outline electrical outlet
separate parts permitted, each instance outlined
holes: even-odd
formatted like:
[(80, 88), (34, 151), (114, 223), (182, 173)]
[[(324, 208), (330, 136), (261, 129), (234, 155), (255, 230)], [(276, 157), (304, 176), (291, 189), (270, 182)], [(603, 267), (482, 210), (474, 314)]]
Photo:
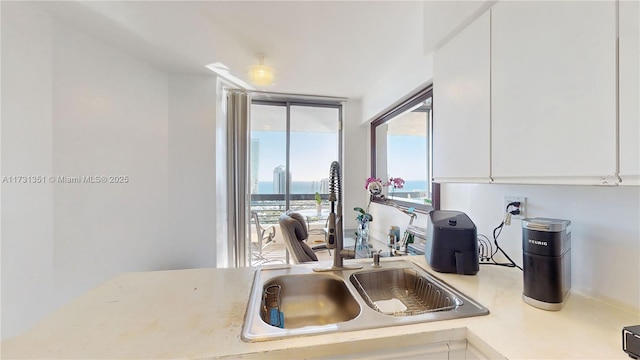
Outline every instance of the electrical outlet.
[[(526, 214), (526, 197), (512, 196), (505, 196), (504, 198), (504, 202), (503, 211), (506, 211), (505, 210), (510, 203), (515, 202), (520, 202), (519, 211), (520, 209), (520, 214), (511, 216), (511, 219), (524, 219)], [(516, 210), (516, 208), (512, 206), (508, 210), (511, 211)]]

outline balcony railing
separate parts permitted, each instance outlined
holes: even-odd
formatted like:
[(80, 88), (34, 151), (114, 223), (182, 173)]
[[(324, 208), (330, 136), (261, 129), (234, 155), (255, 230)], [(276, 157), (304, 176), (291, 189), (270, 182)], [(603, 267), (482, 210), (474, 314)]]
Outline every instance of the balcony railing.
[[(261, 223), (270, 224), (278, 224), (278, 220), (281, 214), (287, 210), (285, 204), (285, 198), (284, 194), (251, 194), (251, 209), (259, 213), (260, 221)], [(315, 194), (289, 194), (289, 209), (294, 211), (316, 209)], [(328, 194), (321, 195), (322, 201), (322, 206), (326, 209), (329, 207)]]
[[(251, 194), (251, 209), (259, 213), (260, 222), (266, 224), (278, 224), (278, 220), (281, 214), (287, 210), (285, 206), (285, 198), (284, 194)], [(289, 209), (295, 211), (316, 209), (315, 194), (289, 194)], [(427, 192), (417, 191), (397, 191), (393, 193), (393, 198), (406, 200), (410, 199), (418, 202), (427, 196)], [(321, 195), (323, 209), (329, 209), (330, 205), (328, 198), (328, 194)], [(351, 209), (343, 209), (345, 211)]]

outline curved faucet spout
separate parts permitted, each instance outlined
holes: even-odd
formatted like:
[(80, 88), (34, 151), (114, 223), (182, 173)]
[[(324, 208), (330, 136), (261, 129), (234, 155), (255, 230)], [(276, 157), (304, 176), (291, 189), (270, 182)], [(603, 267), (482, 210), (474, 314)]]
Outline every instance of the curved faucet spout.
[(362, 264), (357, 264), (346, 267), (343, 262), (343, 258), (354, 258), (355, 251), (344, 250), (342, 214), (342, 189), (341, 168), (339, 162), (333, 161), (330, 166), (329, 187), (329, 200), (331, 203), (331, 212), (328, 219), (328, 231), (326, 237), (327, 248), (331, 249), (335, 249), (334, 254), (334, 262), (332, 268), (324, 269), (314, 269), (314, 271), (320, 271), (350, 268), (361, 268)]

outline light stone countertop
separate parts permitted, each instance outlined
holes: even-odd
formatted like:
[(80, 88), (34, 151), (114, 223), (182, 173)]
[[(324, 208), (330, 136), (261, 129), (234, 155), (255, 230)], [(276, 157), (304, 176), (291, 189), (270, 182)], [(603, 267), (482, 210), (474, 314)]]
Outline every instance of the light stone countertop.
[(490, 315), (484, 316), (367, 330), (318, 335), (251, 343), (241, 340), (240, 335), (254, 274), (253, 269), (200, 269), (131, 273), (121, 274), (73, 300), (42, 320), (30, 331), (20, 336), (3, 341), (0, 349), (3, 359), (26, 358), (51, 359), (141, 358), (145, 359), (178, 358), (182, 359), (227, 357), (234, 358), (294, 358), (315, 356), (309, 349), (352, 347), (360, 341), (398, 336), (409, 337), (416, 341), (432, 342), (455, 338), (467, 339), (477, 346), (487, 345), (505, 357), (513, 359), (525, 358), (624, 359), (629, 357), (621, 350), (621, 327), (640, 324), (640, 311), (617, 308), (584, 296), (572, 293), (563, 309), (557, 312), (544, 311), (527, 305), (521, 300), (522, 273), (515, 269), (484, 265), (475, 277), (432, 272), (422, 256), (406, 257), (490, 309)]

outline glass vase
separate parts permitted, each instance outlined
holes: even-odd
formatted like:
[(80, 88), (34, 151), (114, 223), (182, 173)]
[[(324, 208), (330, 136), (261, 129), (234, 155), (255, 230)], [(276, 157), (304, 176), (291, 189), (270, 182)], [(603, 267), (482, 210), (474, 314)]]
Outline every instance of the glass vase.
[(370, 257), (369, 236), (369, 220), (364, 222), (359, 222), (357, 234), (356, 247), (356, 258), (366, 258)]

